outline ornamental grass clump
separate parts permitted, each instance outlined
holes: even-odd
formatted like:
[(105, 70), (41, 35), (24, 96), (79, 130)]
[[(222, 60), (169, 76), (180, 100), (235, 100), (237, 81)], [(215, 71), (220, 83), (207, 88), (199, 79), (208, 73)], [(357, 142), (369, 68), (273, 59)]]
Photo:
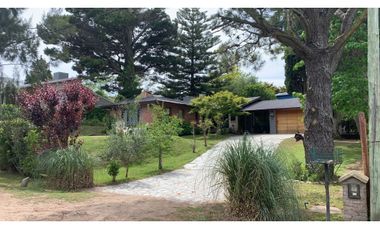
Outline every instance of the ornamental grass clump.
[(297, 197), (285, 163), (281, 158), (280, 155), (273, 150), (260, 145), (254, 144), (245, 137), (241, 140), (229, 145), (223, 150), (221, 157), (218, 159), (215, 170), (216, 176), (219, 180), (217, 185), (224, 187), (228, 205), (233, 216), (239, 219), (244, 220), (271, 221), (276, 220), (296, 220), (300, 219)]
[(60, 149), (55, 151), (49, 152), (40, 157), (39, 162), (39, 166), (41, 170), (46, 176), (48, 186), (55, 189), (64, 190), (74, 190), (93, 187), (93, 164), (92, 160), (89, 155), (74, 146), (70, 146), (65, 149)]

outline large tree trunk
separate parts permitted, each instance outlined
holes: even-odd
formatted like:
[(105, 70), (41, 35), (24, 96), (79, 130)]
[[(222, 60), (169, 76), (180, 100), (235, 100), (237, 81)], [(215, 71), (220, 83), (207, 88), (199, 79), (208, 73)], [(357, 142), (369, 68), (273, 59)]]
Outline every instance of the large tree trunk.
[(305, 107), (305, 117), (304, 121), (305, 125), (305, 159), (307, 164), (310, 159), (310, 154), (313, 150), (317, 153), (332, 153), (334, 149), (333, 134), (333, 113), (331, 100), (332, 96), (331, 89), (331, 78), (332, 70), (329, 55), (326, 53), (321, 53), (313, 58), (304, 61), (307, 75), (307, 92)]

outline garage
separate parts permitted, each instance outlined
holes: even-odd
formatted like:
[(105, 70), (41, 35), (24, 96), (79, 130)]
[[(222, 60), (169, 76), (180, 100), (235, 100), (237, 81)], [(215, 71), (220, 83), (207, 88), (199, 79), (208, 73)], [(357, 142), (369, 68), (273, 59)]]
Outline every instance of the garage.
[(303, 113), (301, 109), (293, 109), (291, 110), (276, 110), (276, 127), (277, 133), (281, 134), (290, 133), (300, 132), (304, 132), (303, 115)]
[(256, 100), (243, 106), (242, 111), (246, 112), (246, 115), (242, 116), (239, 122), (239, 131), (243, 133), (246, 132), (253, 134), (261, 133), (282, 134), (301, 132), (304, 132), (304, 128), (303, 119), (304, 116), (303, 111), (301, 108), (301, 104), (298, 98), (284, 98), (286, 99), (266, 100)]

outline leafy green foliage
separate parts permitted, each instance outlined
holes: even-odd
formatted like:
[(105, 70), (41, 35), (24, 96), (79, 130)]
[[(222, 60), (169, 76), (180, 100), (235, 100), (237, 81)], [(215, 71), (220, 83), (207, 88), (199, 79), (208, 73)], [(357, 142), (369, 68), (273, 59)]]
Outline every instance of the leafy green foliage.
[(23, 119), (18, 108), (12, 105), (0, 105), (0, 170), (9, 170), (16, 171), (28, 176), (32, 174), (33, 167), (33, 159), (35, 156), (38, 149), (38, 135), (35, 128), (31, 123)]
[(286, 49), (284, 57), (285, 61), (285, 85), (289, 94), (293, 94), (293, 92), (304, 94), (306, 93), (306, 85), (307, 77), (303, 60), (302, 60), (296, 55), (292, 52), (287, 49)]
[(352, 36), (348, 41), (344, 48), (342, 60), (339, 64), (338, 68), (332, 79), (332, 89), (333, 97), (332, 101), (334, 109), (341, 115), (343, 119), (353, 119), (357, 121), (359, 112), (363, 112), (368, 116), (368, 89), (367, 66), (367, 27), (364, 23)]
[(216, 124), (219, 132), (221, 132), (222, 127), (226, 120), (226, 115), (236, 116), (242, 113), (240, 110), (242, 105), (248, 101), (245, 98), (237, 96), (232, 93), (228, 91), (222, 91), (210, 96), (203, 96), (196, 98), (192, 100), (193, 112), (198, 112), (202, 117), (207, 118), (212, 118)]
[(47, 48), (44, 52), (53, 59), (68, 62), (73, 61), (75, 71), (85, 78), (93, 81), (106, 80), (106, 84), (102, 88), (108, 91), (115, 91), (128, 98), (132, 98), (140, 93), (139, 81), (148, 71), (167, 72), (168, 52), (171, 48), (177, 30), (163, 9), (155, 8), (150, 9), (144, 8), (116, 8), (100, 9), (71, 8), (66, 10), (71, 14), (65, 16), (60, 12), (54, 11), (49, 13), (38, 27), (38, 34), (46, 44), (55, 46)]
[(39, 84), (42, 82), (44, 82), (52, 79), (52, 74), (49, 68), (49, 64), (41, 57), (32, 62), (31, 69), (26, 75), (25, 79), (25, 83), (28, 84)]
[(47, 185), (55, 189), (66, 190), (77, 190), (83, 188), (88, 188), (93, 187), (93, 161), (91, 157), (86, 153), (82, 151), (78, 148), (74, 146), (69, 146), (68, 148), (50, 152), (44, 153), (39, 159), (39, 169), (40, 173), (46, 176)]
[(243, 220), (264, 220), (268, 221), (281, 220), (300, 220), (300, 211), (298, 207), (298, 202), (292, 181), (290, 179), (290, 175), (285, 163), (278, 153), (271, 149), (265, 148), (261, 145), (255, 145), (245, 137), (241, 141), (229, 145), (223, 150), (221, 157), (217, 161), (215, 170), (216, 178), (220, 178), (217, 184), (225, 189), (227, 201), (232, 214)]
[(119, 173), (120, 167), (121, 169), (121, 164), (116, 160), (111, 160), (107, 166), (107, 171), (108, 175), (112, 176), (112, 182), (116, 182), (116, 178)]
[(185, 8), (178, 10), (175, 22), (178, 27), (178, 40), (173, 52), (176, 55), (171, 64), (170, 73), (167, 77), (160, 79), (160, 83), (163, 84), (162, 94), (171, 97), (197, 96), (200, 94), (208, 93), (207, 83), (213, 78), (213, 74), (216, 70), (216, 54), (210, 50), (219, 43), (218, 37), (213, 34), (211, 30), (210, 18), (207, 17), (206, 13), (201, 11), (197, 8)]
[(232, 72), (220, 76), (216, 78), (212, 81), (213, 90), (218, 92), (219, 91), (229, 91), (239, 96), (246, 97), (255, 97), (260, 96), (264, 100), (271, 99), (275, 99), (275, 95), (276, 91), (281, 91), (281, 90), (270, 84), (258, 81), (256, 77), (242, 72), (237, 68), (233, 68)]
[(152, 112), (153, 118), (153, 122), (149, 124), (148, 129), (148, 136), (150, 143), (153, 152), (157, 153), (158, 159), (158, 169), (161, 170), (163, 169), (162, 160), (162, 155), (170, 149), (173, 145), (174, 137), (179, 135), (177, 134), (181, 132), (181, 120), (174, 116), (170, 116), (162, 106), (158, 105), (154, 105), (149, 108)]
[(104, 157), (108, 160), (117, 160), (121, 162), (126, 169), (125, 177), (128, 178), (128, 172), (129, 166), (133, 163), (140, 161), (144, 158), (144, 154), (145, 154), (148, 147), (147, 132), (146, 127), (142, 126), (133, 128), (128, 128), (124, 129), (124, 122), (118, 120), (112, 134), (108, 138), (107, 149)]

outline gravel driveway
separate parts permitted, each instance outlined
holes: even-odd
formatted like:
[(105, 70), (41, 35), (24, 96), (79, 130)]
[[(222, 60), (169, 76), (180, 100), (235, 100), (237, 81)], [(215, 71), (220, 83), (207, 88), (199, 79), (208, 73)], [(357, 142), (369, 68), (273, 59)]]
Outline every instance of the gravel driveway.
[[(162, 198), (175, 201), (181, 201), (193, 203), (200, 203), (207, 202), (222, 201), (224, 198), (223, 192), (217, 189), (213, 180), (212, 167), (221, 151), (226, 145), (241, 138), (241, 136), (234, 136), (220, 142), (212, 148), (191, 162), (187, 164), (181, 169), (144, 179), (122, 184), (100, 188), (101, 191), (130, 195), (139, 195)], [(254, 142), (260, 143), (261, 142), (266, 146), (275, 148), (284, 139), (294, 136), (290, 134), (278, 134), (276, 135), (250, 135), (249, 138)]]

